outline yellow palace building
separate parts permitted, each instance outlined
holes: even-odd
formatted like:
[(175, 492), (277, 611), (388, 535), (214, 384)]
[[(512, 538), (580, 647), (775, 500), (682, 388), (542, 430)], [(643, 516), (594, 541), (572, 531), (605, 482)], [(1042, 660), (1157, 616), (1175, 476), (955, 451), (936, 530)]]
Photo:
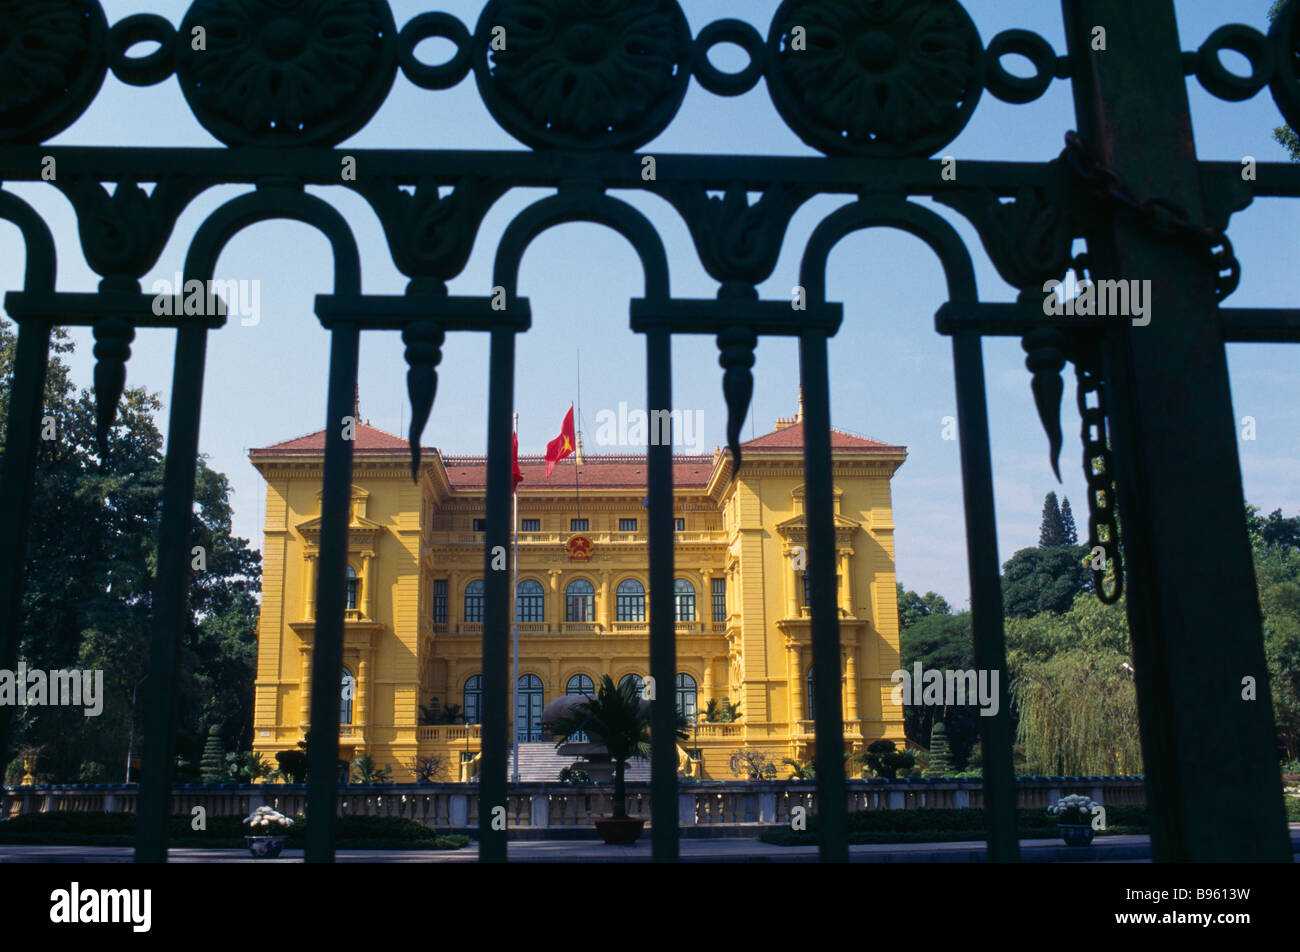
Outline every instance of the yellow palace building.
[[(340, 758), (368, 754), (397, 780), (412, 780), (415, 759), (440, 756), (449, 767), (444, 779), (467, 779), (479, 749), (486, 459), (425, 450), (417, 482), (411, 479), (406, 440), (359, 422), (355, 431), (342, 690), (327, 703), (340, 705)], [(811, 759), (813, 746), (810, 621), (800, 556), (805, 542), (801, 413), (744, 444), (741, 476), (732, 482), (730, 455), (674, 456), (677, 676), (672, 690), (694, 727), (679, 754), (686, 774), (730, 780), (732, 755), (740, 748), (757, 748), (776, 761)], [(643, 678), (648, 670), (648, 550), (645, 455), (586, 455), (562, 460), (548, 481), (541, 457), (520, 458), (517, 613), (520, 651), (515, 727), (522, 748), (555, 748), (541, 733), (540, 712), (557, 695), (589, 693), (603, 676)], [(898, 668), (899, 643), (890, 480), (907, 455), (904, 448), (831, 431), (846, 743), (856, 752), (882, 737), (904, 746), (902, 709), (890, 702), (890, 675)], [(314, 600), (325, 435), (322, 431), (249, 452), (267, 487), (253, 749), (267, 755), (295, 747), (309, 727)], [(725, 701), (741, 712), (730, 722), (706, 719), (710, 701)]]

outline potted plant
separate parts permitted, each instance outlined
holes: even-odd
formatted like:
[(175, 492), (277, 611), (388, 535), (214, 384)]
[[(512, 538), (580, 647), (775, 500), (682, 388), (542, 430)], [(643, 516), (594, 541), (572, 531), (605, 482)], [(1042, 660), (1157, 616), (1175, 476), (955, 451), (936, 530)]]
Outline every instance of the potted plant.
[(279, 855), (286, 841), (289, 829), (294, 821), (268, 806), (260, 806), (242, 822), (250, 827), (250, 833), (245, 838), (251, 855), (255, 858), (274, 858)]
[[(628, 817), (626, 807), (625, 772), (627, 761), (633, 756), (650, 757), (650, 702), (641, 699), (637, 680), (629, 678), (618, 687), (607, 674), (602, 679), (596, 696), (586, 698), (570, 707), (561, 715), (545, 726), (556, 740), (557, 749), (567, 743), (570, 736), (584, 731), (594, 742), (603, 744), (614, 765), (613, 817), (594, 820), (596, 829), (606, 844), (623, 845), (634, 843), (644, 828), (645, 818)], [(678, 712), (675, 734), (679, 740), (689, 737), (686, 719)]]
[(1059, 830), (1066, 844), (1072, 846), (1089, 846), (1095, 834), (1092, 824), (1093, 810), (1099, 805), (1089, 797), (1082, 795), (1070, 795), (1060, 799), (1056, 804), (1047, 808), (1047, 812), (1057, 817)]

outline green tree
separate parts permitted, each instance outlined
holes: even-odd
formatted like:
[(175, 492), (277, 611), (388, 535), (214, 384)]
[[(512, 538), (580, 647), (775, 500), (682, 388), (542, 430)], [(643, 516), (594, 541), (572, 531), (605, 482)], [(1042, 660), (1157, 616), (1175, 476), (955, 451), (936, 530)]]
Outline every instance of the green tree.
[(1042, 613), (1030, 618), (1008, 618), (1006, 625), (1010, 690), (1016, 722), (1017, 741), (1024, 753), (1028, 772), (1053, 775), (1141, 774), (1141, 756), (1129, 636), (1123, 598), (1113, 606), (1102, 605), (1092, 594), (1082, 593), (1063, 614)]
[[(587, 697), (575, 704), (561, 717), (545, 726), (556, 739), (556, 748), (563, 746), (571, 735), (585, 731), (595, 742), (602, 743), (614, 764), (613, 816), (617, 819), (626, 818), (625, 772), (627, 761), (633, 756), (650, 757), (650, 702), (642, 699), (635, 679), (630, 678), (617, 687), (609, 675), (604, 675), (595, 697)], [(679, 711), (677, 715), (676, 738), (683, 740), (689, 737), (687, 719)]]
[[(87, 718), (79, 707), (25, 707), (16, 714), (14, 743), (45, 744), (52, 775), (63, 782), (75, 780), (85, 759), (103, 764), (109, 777), (121, 777), (133, 721), (138, 732), (143, 704), (132, 714), (131, 695), (147, 672), (152, 598), (157, 569), (157, 531), (162, 499), (163, 439), (153, 419), (161, 407), (157, 397), (135, 387), (124, 391), (109, 442), (109, 456), (101, 460), (95, 438), (95, 403), (92, 393), (74, 388), (64, 357), (73, 348), (63, 331), (54, 331), (45, 392), (45, 414), (52, 420), (54, 439), (41, 439), (37, 452), (19, 656), (30, 668), (102, 670), (104, 707), (99, 717)], [(187, 762), (197, 762), (212, 724), (222, 722), (224, 747), (241, 750), (250, 745), (260, 556), (231, 532), (230, 483), (200, 459), (197, 465), (191, 545), (200, 547), (203, 568), (192, 571), (180, 660), (176, 730), (177, 753)], [(11, 325), (0, 321), (0, 461), (11, 393), (15, 339)], [(139, 698), (144, 699), (148, 683), (140, 685)]]
[(903, 588), (903, 584), (897, 584), (897, 596), (900, 631), (904, 631), (916, 624), (920, 619), (933, 615), (951, 615), (951, 607), (943, 597), (932, 591), (926, 592), (924, 596)]
[[(901, 669), (912, 676), (919, 661), (923, 670), (969, 670), (974, 668), (972, 616), (968, 611), (954, 615), (934, 614), (924, 617), (902, 633), (900, 640)], [(948, 739), (955, 763), (963, 763), (980, 736), (978, 708), (971, 704), (953, 706), (904, 704), (904, 734), (910, 742), (919, 747), (928, 746), (934, 724), (938, 721), (946, 721)]]
[(1045, 497), (1040, 528), (1039, 547), (1055, 547), (1067, 545), (1067, 537), (1061, 510), (1055, 492), (1049, 492)]
[(203, 751), (200, 769), (201, 780), (205, 783), (220, 783), (227, 779), (227, 769), (225, 755), (220, 733), (220, 725), (214, 723), (210, 728)]
[(1076, 525), (1068, 498), (1063, 498), (1060, 508), (1060, 514), (1065, 540), (1064, 544), (1070, 546), (1078, 545), (1078, 534)]
[(1084, 561), (1088, 554), (1087, 547), (1055, 545), (1048, 547), (1027, 548), (1017, 551), (1003, 567), (1002, 584), (1004, 612), (1007, 617), (1031, 617), (1042, 612), (1062, 613), (1069, 610), (1078, 594), (1091, 589), (1091, 578)]
[(954, 771), (949, 755), (949, 749), (943, 721), (937, 721), (932, 728), (929, 749), (929, 764), (925, 772), (925, 776), (932, 777), (941, 777), (950, 776)]

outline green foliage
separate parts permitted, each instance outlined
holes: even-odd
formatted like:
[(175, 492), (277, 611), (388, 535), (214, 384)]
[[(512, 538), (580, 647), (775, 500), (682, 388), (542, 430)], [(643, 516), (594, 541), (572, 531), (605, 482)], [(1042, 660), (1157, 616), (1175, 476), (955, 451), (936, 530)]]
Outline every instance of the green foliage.
[(247, 751), (240, 753), (231, 752), (226, 755), (227, 771), (230, 778), (239, 783), (255, 783), (269, 777), (274, 769), (261, 752)]
[(576, 784), (589, 784), (592, 782), (590, 774), (580, 766), (574, 764), (562, 768), (558, 776), (558, 781), (563, 783)]
[[(604, 675), (596, 695), (579, 701), (560, 719), (543, 725), (556, 739), (556, 748), (563, 746), (574, 733), (586, 732), (594, 742), (602, 743), (615, 766), (613, 804), (615, 818), (626, 818), (625, 770), (627, 761), (634, 755), (649, 759), (650, 749), (650, 702), (643, 700), (635, 679), (628, 679), (617, 687), (609, 675)], [(677, 713), (675, 736), (682, 740), (689, 738), (688, 723), (683, 714)]]
[(1006, 628), (1011, 697), (1018, 716), (1017, 737), (1026, 758), (1025, 769), (1035, 775), (1134, 775), (1142, 772), (1136, 702), (1124, 600), (1112, 606), (1103, 605), (1092, 596), (1083, 593), (1065, 615), (1042, 614), (1029, 619), (1009, 619)]
[[(929, 614), (902, 633), (900, 640), (901, 667), (910, 674), (914, 671), (914, 663), (920, 662), (924, 670), (974, 670), (972, 616), (968, 611), (955, 614)], [(934, 722), (945, 721), (954, 764), (962, 764), (979, 736), (979, 709), (970, 705), (963, 706), (905, 705), (903, 711), (905, 736), (914, 746), (928, 745)]]
[(949, 756), (949, 751), (944, 724), (941, 720), (935, 724), (932, 730), (929, 751), (929, 763), (925, 771), (925, 777), (944, 777), (953, 774), (953, 769)]
[(1049, 492), (1045, 498), (1040, 526), (1039, 547), (1044, 548), (1059, 547), (1068, 545), (1067, 534), (1063, 520), (1063, 516), (1055, 492)]
[(1068, 498), (1063, 498), (1060, 508), (1060, 517), (1064, 535), (1064, 545), (1073, 546), (1078, 545), (1078, 534), (1076, 525)]
[(727, 697), (720, 700), (714, 699), (708, 699), (704, 711), (704, 720), (709, 723), (730, 723), (740, 720), (741, 712), (739, 705), (733, 705)]
[(391, 778), (391, 766), (385, 765), (380, 768), (371, 755), (367, 753), (359, 756), (352, 762), (352, 776), (353, 782), (364, 784), (389, 782)]
[(1003, 567), (1002, 583), (1004, 612), (1007, 617), (1031, 617), (1042, 612), (1062, 613), (1069, 610), (1077, 595), (1090, 589), (1092, 576), (1084, 564), (1089, 552), (1086, 546), (1057, 545), (1048, 547), (1027, 548), (1017, 551)]
[(307, 776), (307, 755), (305, 750), (299, 749), (276, 752), (275, 757), (279, 770), (289, 783), (298, 784), (305, 783)]
[(945, 599), (933, 591), (929, 591), (923, 596), (905, 589), (901, 583), (897, 585), (898, 608), (900, 631), (906, 631), (918, 623), (921, 619), (934, 615), (951, 615), (951, 608)]
[(865, 753), (859, 756), (864, 767), (877, 777), (895, 779), (900, 771), (907, 772), (913, 768), (916, 760), (916, 754), (909, 750), (899, 752), (894, 741), (881, 738), (868, 746)]
[(416, 757), (408, 766), (416, 776), (417, 782), (426, 783), (438, 782), (447, 779), (448, 765), (445, 757), (437, 756), (430, 756), (428, 757)]
[[(136, 816), (132, 814), (58, 812), (20, 815), (0, 825), (0, 843), (24, 843), (78, 845), (134, 845)], [(469, 838), (464, 835), (441, 833), (410, 818), (355, 815), (336, 817), (336, 848), (344, 849), (459, 849), (469, 844)], [(242, 848), (247, 830), (239, 816), (208, 816), (205, 831), (194, 831), (190, 815), (177, 815), (169, 819), (169, 842), (189, 848)], [(288, 833), (288, 847), (302, 849), (308, 824), (298, 815)]]
[(104, 783), (106, 780), (106, 771), (102, 764), (92, 761), (84, 761), (82, 764), (78, 773), (78, 783), (91, 784)]
[(219, 783), (227, 780), (227, 771), (225, 755), (220, 734), (220, 725), (215, 724), (210, 727), (208, 737), (203, 751), (200, 772), (202, 783)]
[(791, 768), (791, 773), (787, 779), (792, 780), (814, 780), (816, 776), (815, 765), (813, 761), (800, 761), (790, 758), (783, 758), (781, 762)]
[(774, 780), (777, 776), (777, 766), (767, 755), (758, 750), (750, 748), (741, 748), (734, 751), (731, 756), (729, 765), (733, 775), (743, 777), (750, 780)]
[[(65, 358), (74, 349), (65, 332), (54, 329), (43, 410), (53, 420), (55, 439), (38, 442), (19, 656), (35, 669), (103, 669), (105, 706), (101, 716), (87, 719), (78, 707), (26, 707), (14, 717), (18, 741), (48, 745), (48, 770), (60, 781), (76, 780), (83, 760), (103, 764), (109, 776), (122, 776), (132, 722), (131, 693), (146, 672), (163, 476), (163, 438), (155, 423), (160, 400), (140, 388), (128, 388), (121, 399), (107, 459), (100, 459), (95, 438), (95, 402), (91, 392), (75, 389)], [(182, 634), (175, 729), (178, 753), (191, 763), (198, 762), (211, 724), (221, 721), (225, 748), (240, 749), (251, 742), (260, 556), (231, 531), (231, 490), (228, 479), (197, 461), (191, 545), (204, 548), (206, 569), (192, 573)], [(0, 452), (2, 456), (12, 380), (15, 338), (11, 324), (0, 322)]]
[[(850, 844), (932, 842), (983, 839), (986, 832), (984, 811), (978, 809), (925, 809), (855, 811), (848, 816), (849, 840)], [(1107, 806), (1107, 828), (1097, 835), (1145, 834), (1150, 831), (1146, 807)], [(1020, 838), (1055, 838), (1059, 836), (1056, 818), (1037, 808), (1017, 808), (1017, 828)], [(820, 816), (811, 814), (805, 831), (793, 831), (785, 827), (768, 830), (759, 837), (763, 842), (784, 846), (817, 844)]]

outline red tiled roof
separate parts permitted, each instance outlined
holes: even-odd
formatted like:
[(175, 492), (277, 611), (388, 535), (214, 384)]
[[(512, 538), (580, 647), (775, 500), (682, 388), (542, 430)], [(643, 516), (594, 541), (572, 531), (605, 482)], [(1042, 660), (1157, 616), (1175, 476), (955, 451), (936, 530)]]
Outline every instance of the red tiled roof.
[[(354, 429), (353, 453), (392, 454), (410, 454), (407, 440), (378, 429), (366, 423), (357, 423)], [(322, 430), (265, 447), (251, 450), (249, 455), (256, 456), (298, 455), (309, 456), (322, 456), (325, 449), (325, 430)]]
[[(801, 451), (803, 447), (803, 435), (804, 423), (798, 422), (742, 443), (742, 453), (753, 451), (767, 451), (778, 452)], [(831, 433), (831, 447), (833, 452), (875, 451), (896, 452), (904, 451), (905, 447), (893, 445), (852, 435), (832, 428)]]
[[(620, 455), (606, 456), (585, 454), (577, 476), (579, 488), (630, 488), (643, 489), (648, 486), (646, 456)], [(541, 489), (572, 491), (575, 483), (574, 457), (561, 461), (549, 480), (545, 478), (545, 458), (524, 456), (518, 461), (525, 480), (520, 484), (521, 491)], [(486, 488), (486, 459), (482, 457), (444, 457), (443, 461), (450, 483), (456, 490), (480, 490)], [(675, 455), (673, 459), (673, 480), (675, 488), (705, 488), (713, 466), (713, 456), (687, 456)]]

